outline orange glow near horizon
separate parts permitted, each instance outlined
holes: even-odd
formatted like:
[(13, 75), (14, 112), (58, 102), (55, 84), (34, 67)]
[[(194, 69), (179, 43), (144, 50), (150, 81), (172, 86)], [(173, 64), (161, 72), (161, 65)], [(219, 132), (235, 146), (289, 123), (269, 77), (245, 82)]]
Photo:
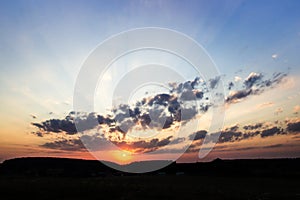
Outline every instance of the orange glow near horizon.
[(114, 151), (111, 153), (113, 158), (114, 158), (117, 163), (122, 164), (126, 164), (132, 162), (133, 158), (133, 157), (132, 153), (131, 153), (127, 151), (123, 151), (119, 150), (121, 151), (117, 150), (119, 151)]

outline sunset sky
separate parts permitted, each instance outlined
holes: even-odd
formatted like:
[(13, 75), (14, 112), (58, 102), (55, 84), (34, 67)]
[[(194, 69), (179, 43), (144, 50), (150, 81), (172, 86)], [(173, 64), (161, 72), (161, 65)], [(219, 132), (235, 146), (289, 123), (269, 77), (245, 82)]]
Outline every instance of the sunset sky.
[[(217, 158), (231, 159), (248, 158), (300, 157), (300, 11), (300, 2), (296, 0), (279, 1), (216, 1), (94, 1), (27, 1), (0, 1), (0, 63), (1, 68), (0, 81), (0, 161), (15, 157), (42, 156), (96, 159), (85, 148), (81, 141), (94, 139), (91, 149), (101, 154), (101, 159), (122, 163), (148, 159), (169, 159), (190, 143), (191, 145), (178, 161), (184, 162), (192, 162)], [(147, 91), (144, 97), (140, 94), (133, 99), (141, 104), (129, 108), (140, 110), (129, 117), (116, 117), (123, 112), (121, 105), (116, 112), (104, 113), (108, 110), (105, 100), (105, 93), (99, 92), (95, 94), (97, 114), (88, 113), (82, 114), (83, 121), (92, 118), (102, 123), (84, 129), (90, 133), (83, 138), (74, 128), (73, 95), (76, 79), (84, 62), (92, 51), (102, 42), (111, 36), (123, 31), (143, 27), (158, 27), (170, 29), (186, 34), (203, 46), (218, 68), (221, 75), (206, 81), (208, 90), (213, 90), (215, 84), (224, 83), (225, 118), (223, 130), (215, 147), (205, 158), (199, 159), (198, 152), (205, 136), (209, 139), (215, 132), (209, 132), (210, 116), (213, 105), (204, 100), (206, 93), (200, 77), (194, 76), (185, 64), (168, 55), (160, 54), (162, 63), (172, 60), (173, 68), (187, 72), (190, 82), (181, 82), (166, 74), (166, 82), (173, 91)], [(190, 101), (187, 96), (191, 93), (195, 95), (202, 106), (199, 114), (195, 113), (185, 119), (176, 119), (177, 108), (172, 107), (181, 97), (182, 103)], [(169, 111), (163, 114), (170, 116), (169, 124), (160, 129), (146, 122), (150, 113), (156, 111), (153, 102)], [(156, 53), (146, 52), (142, 54), (137, 53), (115, 64), (120, 69), (134, 63), (147, 63), (147, 59), (156, 58)], [(110, 74), (104, 77), (107, 82), (106, 91), (114, 89), (109, 83), (119, 70), (111, 70)], [(120, 147), (120, 151), (112, 150), (101, 143), (108, 140)], [(153, 134), (153, 137), (146, 137), (140, 141), (134, 140), (129, 135), (142, 134)], [(180, 126), (184, 129), (184, 134), (176, 138), (173, 134)], [(179, 89), (180, 82), (190, 84), (190, 88)], [(126, 122), (135, 124), (125, 127), (126, 131), (118, 129)], [(200, 119), (199, 125), (192, 123)], [(116, 125), (109, 120), (118, 121)], [(141, 103), (145, 97), (146, 103)]]

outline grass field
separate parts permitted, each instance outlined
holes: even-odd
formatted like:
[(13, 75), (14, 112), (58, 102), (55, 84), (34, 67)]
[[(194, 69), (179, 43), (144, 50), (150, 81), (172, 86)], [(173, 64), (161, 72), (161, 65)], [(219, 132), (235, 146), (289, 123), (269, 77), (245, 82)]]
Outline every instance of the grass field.
[(249, 177), (245, 178), (236, 177), (232, 178), (224, 177), (178, 176), (121, 176), (123, 177), (85, 178), (55, 178), (51, 177), (25, 178), (12, 178), (4, 177), (0, 178), (1, 198), (6, 200), (11, 199), (49, 199), (53, 200), (60, 199), (67, 199), (71, 200), (84, 199), (178, 199), (240, 199), (266, 199), (274, 199), (283, 200), (300, 199), (299, 179)]

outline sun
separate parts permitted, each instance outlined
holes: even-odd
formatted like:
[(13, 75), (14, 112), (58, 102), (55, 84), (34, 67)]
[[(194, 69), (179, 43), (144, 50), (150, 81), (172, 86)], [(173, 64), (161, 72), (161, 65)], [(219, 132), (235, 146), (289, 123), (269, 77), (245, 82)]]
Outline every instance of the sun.
[(119, 151), (114, 151), (113, 154), (114, 159), (115, 157), (116, 162), (123, 164), (124, 164), (128, 163), (132, 161), (132, 153), (131, 153), (127, 151), (117, 150)]

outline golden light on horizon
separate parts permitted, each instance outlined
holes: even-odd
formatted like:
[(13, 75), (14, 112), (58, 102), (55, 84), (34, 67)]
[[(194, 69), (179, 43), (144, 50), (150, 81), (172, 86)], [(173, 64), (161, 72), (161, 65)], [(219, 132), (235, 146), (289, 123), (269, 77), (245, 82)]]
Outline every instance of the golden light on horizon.
[(130, 163), (133, 159), (132, 153), (131, 153), (127, 151), (118, 150), (113, 152), (112, 153), (113, 156), (116, 161), (117, 162), (123, 164)]

